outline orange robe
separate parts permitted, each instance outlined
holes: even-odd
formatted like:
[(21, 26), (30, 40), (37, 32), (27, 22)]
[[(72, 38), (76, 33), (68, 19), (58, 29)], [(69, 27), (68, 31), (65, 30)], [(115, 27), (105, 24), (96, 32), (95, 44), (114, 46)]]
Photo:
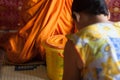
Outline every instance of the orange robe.
[[(33, 58), (39, 53), (43, 56), (45, 54), (44, 51), (44, 46), (43, 48), (42, 44), (48, 37), (56, 35), (61, 34), (65, 35), (74, 32), (73, 22), (72, 19), (71, 14), (71, 10), (72, 0), (38, 0), (33, 0), (34, 3), (36, 1), (36, 4), (31, 6), (27, 11), (26, 11), (28, 15), (29, 13), (29, 19), (25, 26), (23, 26), (22, 30), (21, 28), (18, 34), (10, 38), (9, 42), (9, 46), (7, 46), (7, 56), (8, 60), (14, 63), (23, 63), (28, 61)], [(29, 1), (28, 3), (32, 4), (31, 0), (30, 1), (28, 0)]]

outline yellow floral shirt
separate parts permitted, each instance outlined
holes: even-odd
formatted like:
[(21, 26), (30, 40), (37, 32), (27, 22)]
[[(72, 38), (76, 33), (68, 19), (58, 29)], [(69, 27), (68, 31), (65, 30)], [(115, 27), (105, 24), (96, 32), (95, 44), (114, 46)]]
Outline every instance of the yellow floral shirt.
[(83, 78), (83, 80), (120, 80), (120, 22), (115, 22), (117, 23), (99, 23), (88, 26), (83, 29), (72, 35), (69, 35), (68, 38), (73, 41), (80, 56), (84, 64), (85, 64), (83, 69), (82, 70), (81, 74)]

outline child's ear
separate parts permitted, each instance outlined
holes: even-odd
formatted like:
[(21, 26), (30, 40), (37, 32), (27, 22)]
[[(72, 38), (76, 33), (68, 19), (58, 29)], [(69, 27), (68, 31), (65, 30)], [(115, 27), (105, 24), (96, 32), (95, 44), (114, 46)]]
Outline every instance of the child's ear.
[(110, 20), (111, 15), (109, 9), (108, 12), (108, 19)]
[(78, 21), (79, 23), (80, 17), (79, 13), (75, 12), (72, 13), (75, 15), (77, 23)]

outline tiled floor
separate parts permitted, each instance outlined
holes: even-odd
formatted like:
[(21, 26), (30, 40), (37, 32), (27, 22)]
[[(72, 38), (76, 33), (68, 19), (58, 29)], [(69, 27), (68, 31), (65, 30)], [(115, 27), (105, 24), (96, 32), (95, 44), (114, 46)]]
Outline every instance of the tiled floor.
[(46, 71), (46, 67), (43, 65), (41, 65), (39, 66), (33, 70), (29, 70), (15, 71), (15, 66), (6, 66), (2, 67), (1, 75), (0, 80), (49, 80), (47, 77)]

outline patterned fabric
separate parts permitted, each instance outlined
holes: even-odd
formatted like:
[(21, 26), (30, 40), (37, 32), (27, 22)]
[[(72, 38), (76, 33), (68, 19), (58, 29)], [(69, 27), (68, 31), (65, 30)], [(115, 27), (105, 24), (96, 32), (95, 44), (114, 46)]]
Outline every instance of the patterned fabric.
[(76, 47), (76, 49), (82, 60), (84, 64), (84, 68), (82, 70), (81, 74), (84, 80), (120, 80), (120, 22), (115, 22), (117, 23), (99, 23), (91, 25), (87, 27), (72, 35), (69, 35), (68, 38), (73, 41)]
[(22, 27), (22, 22), (23, 22), (21, 17), (22, 17), (21, 11), (22, 13), (23, 9), (23, 0), (0, 0), (0, 28), (1, 30), (8, 29), (6, 30), (13, 29), (20, 29), (18, 28)]
[(108, 7), (110, 11), (111, 16), (110, 20), (113, 21), (120, 21), (120, 0), (106, 0), (106, 1), (108, 5)]

